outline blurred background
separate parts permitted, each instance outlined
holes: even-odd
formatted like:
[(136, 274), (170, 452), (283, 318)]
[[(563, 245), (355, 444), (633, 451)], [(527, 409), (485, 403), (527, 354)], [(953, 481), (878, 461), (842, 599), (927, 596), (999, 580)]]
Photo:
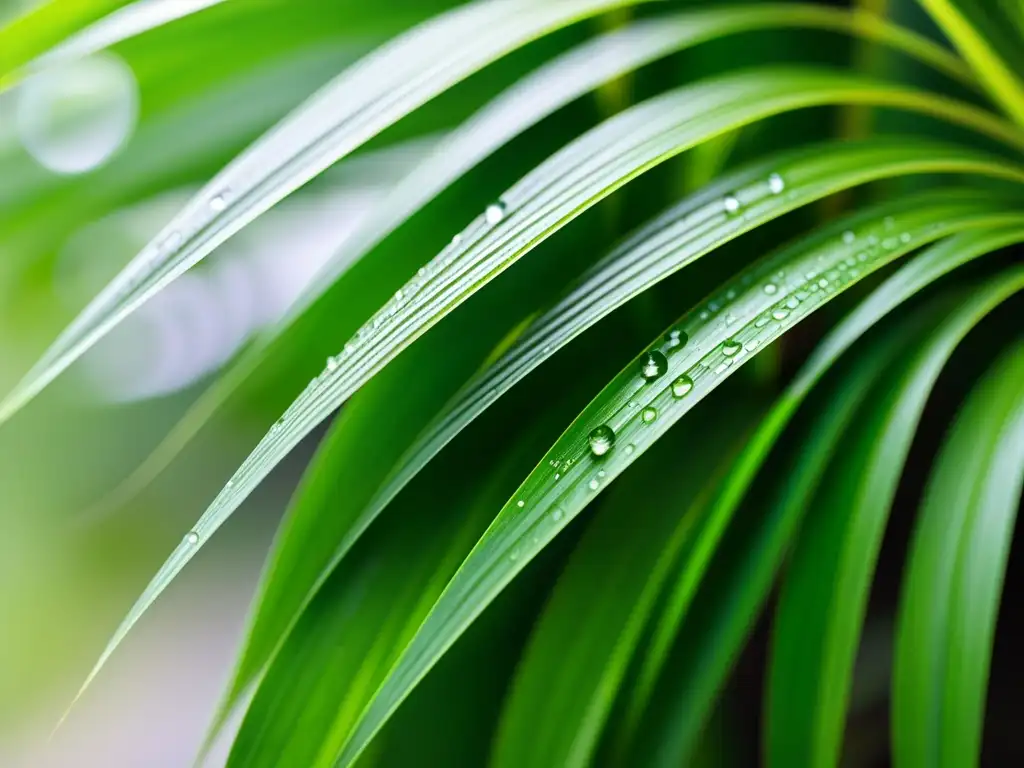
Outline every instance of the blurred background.
[[(173, 443), (160, 461), (143, 464), (223, 370), (294, 305), (324, 264), (394, 184), (446, 134), (481, 105), (553, 55), (629, 19), (616, 14), (553, 34), (516, 52), (428, 104), (268, 212), (129, 318), (0, 431), (0, 766), (146, 768), (189, 765), (194, 760), (242, 639), (249, 604), (275, 529), (323, 431), (313, 434), (253, 495), (147, 614), (51, 740), (50, 734), (127, 608), (249, 451), (344, 339), (332, 330), (330, 315), (304, 347), (281, 352), (249, 378), (179, 452)], [(181, 19), (107, 47), (101, 25), (83, 48), (54, 53), (12, 90), (0, 92), (0, 394), (9, 391), (56, 335), (222, 166), (349, 64), (402, 30), (459, 3), (452, 0), (145, 0), (128, 8), (169, 8)], [(837, 34), (814, 33), (815, 44), (794, 46), (787, 31), (745, 35), (669, 58), (568, 105), (486, 160), (374, 251), (396, 268), (362, 277), (364, 318), (508, 185), (584, 129), (635, 101), (708, 72), (766, 61), (818, 61), (906, 75), (924, 86), (938, 76)], [(790, 142), (863, 129), (863, 112), (822, 109), (784, 116), (714, 142), (639, 179), (557, 240), (576, 257), (547, 293), (529, 296), (541, 307), (580, 266), (606, 251), (609, 241), (748, 153), (746, 142), (756, 134), (758, 154)], [(686, 283), (666, 281), (602, 325), (619, 346), (595, 377), (606, 379), (664, 324), (755, 253), (802, 229), (812, 214), (797, 211), (689, 270)], [(742, 386), (769, 392), (802, 358), (839, 307), (822, 313), (750, 366)], [(887, 683), (891, 613), (870, 618), (853, 706), (878, 704)], [(913, 2), (892, 4), (902, 23), (934, 35)], [(34, 7), (32, 0), (0, 0), (0, 26)], [(543, 279), (545, 247), (509, 279)], [(761, 662), (756, 651), (738, 677), (758, 687)], [(232, 733), (228, 728), (206, 764), (221, 765)], [(898, 128), (910, 118), (882, 114), (877, 125)], [(836, 213), (834, 200), (813, 215)]]

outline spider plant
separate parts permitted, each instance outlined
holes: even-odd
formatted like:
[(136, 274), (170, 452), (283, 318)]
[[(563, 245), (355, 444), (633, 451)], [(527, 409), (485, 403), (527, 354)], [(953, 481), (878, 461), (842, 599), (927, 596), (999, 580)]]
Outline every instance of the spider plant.
[[(39, 395), (136, 311), (289, 197), (309, 194), (323, 176), (419, 141), (420, 153), (391, 180), (284, 315), (250, 340), (187, 405), (159, 445), (97, 503), (109, 510), (138, 494), (232, 403), (259, 400), (265, 433), (182, 539), (112, 636), (86, 686), (162, 591), (293, 449), (329, 421), (278, 532), (211, 738), (233, 711), (243, 712), (228, 766), (470, 765), (523, 766), (763, 764), (791, 768), (871, 763), (888, 749), (897, 767), (979, 764), (999, 611), (1024, 473), (1024, 342), (1019, 321), (1024, 280), (1024, 13), (1014, 0), (853, 0), (843, 3), (503, 0), (361, 3), (302, 2), (53, 0), (0, 28), (0, 83), (17, 97), (44, 73), (110, 48), (136, 70), (144, 103), (136, 136), (109, 165), (83, 177), (39, 178), (6, 154), (0, 230), (15, 245), (9, 284), (16, 287), (78, 226), (188, 182), (202, 186), (44, 348), (0, 403), (0, 431), (48, 402)], [(226, 87), (270, 71), (258, 116), (236, 118), (219, 144), (208, 136)], [(867, 686), (865, 629), (885, 624), (882, 686)], [(178, 48), (198, 39), (222, 41), (215, 67), (180, 63)], [(861, 714), (885, 710), (890, 743)], [(281, 63), (316, 54), (316, 67), (290, 71)]]

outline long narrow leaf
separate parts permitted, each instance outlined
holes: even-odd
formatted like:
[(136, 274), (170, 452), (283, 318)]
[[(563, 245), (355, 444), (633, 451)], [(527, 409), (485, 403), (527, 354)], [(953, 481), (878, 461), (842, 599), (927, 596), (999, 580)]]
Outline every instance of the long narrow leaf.
[(977, 386), (962, 409), (934, 468), (910, 551), (897, 628), (893, 688), (894, 755), (897, 767), (978, 765), (985, 692), (997, 606), (1024, 473), (1024, 397), (1024, 345), (1013, 346)]
[(846, 448), (834, 464), (834, 476), (824, 488), (815, 513), (805, 522), (784, 586), (776, 619), (767, 698), (767, 758), (770, 765), (824, 768), (838, 763), (853, 663), (874, 568), (893, 496), (924, 405), (942, 369), (963, 337), (999, 304), (1024, 286), (1024, 268), (1005, 271), (958, 299), (948, 317), (905, 363), (898, 386), (879, 392), (845, 442)]
[(346, 70), (221, 171), (196, 196), (69, 325), (10, 395), (0, 405), (0, 423), (5, 421), (127, 315), (265, 211), (343, 157), (438, 94), (511, 51), (547, 33), (606, 10), (644, 0), (480, 0), (452, 11), (403, 35)]
[[(707, 442), (679, 471), (665, 473), (665, 462), (646, 460), (617, 485), (579, 543), (558, 582), (534, 632), (517, 674), (504, 711), (492, 762), (495, 767), (534, 765), (582, 766), (591, 764), (594, 749), (619, 687), (642, 636), (666, 577), (706, 498), (710, 477), (717, 479), (740, 434), (753, 422), (756, 411), (747, 406), (734, 409), (724, 418), (716, 411), (702, 411), (687, 425), (691, 434), (708, 434)], [(676, 440), (658, 446), (656, 458), (672, 459), (687, 450), (689, 440)]]
[(441, 146), (394, 189), (365, 224), (342, 246), (286, 318), (265, 333), (205, 392), (144, 462), (122, 484), (113, 496), (114, 503), (133, 496), (153, 479), (194, 436), (198, 430), (267, 357), (271, 344), (299, 343), (296, 324), (303, 312), (327, 293), (343, 293), (349, 285), (334, 282), (408, 218), (491, 152), (565, 104), (600, 84), (666, 54), (707, 40), (750, 29), (764, 29), (776, 26), (805, 26), (850, 32), (889, 45), (971, 86), (973, 80), (960, 60), (932, 42), (866, 13), (849, 14), (838, 9), (796, 4), (775, 4), (695, 11), (639, 23), (584, 44), (535, 71), (491, 102), (446, 138)]
[[(869, 348), (843, 371), (844, 376), (821, 395), (812, 425), (799, 439), (800, 451), (780, 470), (781, 483), (765, 510), (757, 506), (728, 530), (685, 617), (678, 616), (677, 600), (669, 600), (634, 689), (630, 693), (621, 722), (615, 728), (613, 744), (618, 765), (628, 764), (627, 754), (642, 765), (666, 767), (686, 764), (710, 715), (718, 693), (764, 603), (795, 530), (827, 464), (838, 448), (839, 440), (872, 386), (905, 349), (920, 322), (909, 328), (899, 328)], [(764, 425), (723, 482), (728, 486), (738, 482), (746, 489), (751, 481), (748, 467), (753, 459), (760, 466), (766, 457), (765, 445), (757, 439), (766, 431)], [(669, 632), (676, 641), (668, 658), (657, 639)], [(785, 410), (793, 393), (788, 390), (774, 410)], [(727, 497), (736, 495), (727, 487), (720, 493)]]
[(955, 0), (918, 0), (952, 41), (977, 74), (980, 81), (993, 97), (1018, 124), (1024, 126), (1024, 82), (1019, 75), (1019, 62), (1017, 70), (1006, 63), (959, 9)]
[[(728, 240), (790, 210), (843, 188), (879, 178), (931, 171), (963, 171), (996, 172), (997, 165), (982, 156), (939, 145), (880, 141), (861, 145), (847, 144), (808, 148), (764, 161), (732, 174), (658, 218), (597, 264), (563, 300), (532, 324), (525, 336), (466, 388), (417, 441), (365, 509), (360, 499), (331, 511), (330, 527), (309, 524), (288, 529), (275, 558), (275, 576), (266, 586), (244, 655), (233, 695), (262, 667), (294, 618), (322, 580), (388, 503), (453, 437), (511, 387), (574, 338), (634, 296)], [(746, 192), (744, 216), (729, 216), (722, 208), (722, 198), (739, 190)], [(786, 194), (772, 193), (769, 178), (785, 179)], [(940, 238), (944, 230), (935, 230), (928, 239)]]
[[(567, 430), (503, 509), (454, 578), (416, 636), (372, 700), (346, 746), (340, 763), (347, 766), (359, 755), (385, 721), (443, 653), (515, 575), (607, 485), (680, 418), (761, 349), (836, 294), (894, 259), (909, 233), (911, 240), (957, 215), (937, 207), (878, 218), (875, 212), (855, 220), (855, 237), (848, 243), (839, 229), (827, 230), (750, 268), (725, 287), (721, 295), (683, 317), (663, 339), (618, 375)], [(613, 447), (597, 453), (589, 445), (600, 438)]]
[[(643, 103), (611, 119), (563, 149), (510, 189), (501, 201), (493, 204), (383, 307), (299, 397), (254, 450), (153, 579), (113, 637), (85, 684), (91, 679), (138, 618), (201, 546), (253, 489), (300, 440), (388, 362), (458, 306), (560, 228), (636, 176), (701, 141), (753, 121), (785, 111), (815, 105), (854, 102), (896, 106), (948, 117), (1024, 147), (1024, 136), (982, 111), (918, 91), (817, 70), (781, 68), (735, 73), (688, 86)], [(765, 190), (761, 187), (724, 200), (720, 213), (727, 215)], [(1020, 172), (1007, 162), (995, 173), (1018, 179)]]

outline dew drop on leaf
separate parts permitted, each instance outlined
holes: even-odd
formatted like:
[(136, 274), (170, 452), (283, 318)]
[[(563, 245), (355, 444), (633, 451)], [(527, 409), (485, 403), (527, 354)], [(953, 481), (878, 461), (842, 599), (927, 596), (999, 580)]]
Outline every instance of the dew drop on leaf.
[(652, 381), (663, 375), (667, 370), (667, 359), (660, 351), (652, 350), (646, 356), (642, 362), (641, 367), (641, 376), (647, 381)]
[(657, 409), (651, 406), (648, 406), (643, 409), (641, 413), (641, 418), (644, 423), (653, 423), (657, 419), (658, 413)]
[(614, 445), (615, 439), (615, 434), (613, 429), (607, 425), (601, 425), (590, 432), (588, 440), (591, 451), (594, 455), (599, 457), (608, 453)]
[(774, 283), (770, 282), (765, 284), (763, 288), (765, 294), (769, 295), (773, 295), (777, 293), (779, 287)]
[(728, 194), (723, 200), (723, 205), (726, 212), (732, 215), (740, 211), (741, 204), (738, 198), (732, 194)]
[(487, 206), (485, 210), (485, 219), (489, 225), (495, 225), (501, 222), (504, 218), (506, 209), (505, 205), (502, 201), (498, 201)]
[(199, 539), (198, 534), (194, 531), (190, 531), (185, 538), (186, 543), (190, 545), (194, 545), (198, 543)]
[(856, 235), (851, 231), (848, 230), (843, 233), (842, 238), (843, 242), (848, 245), (852, 244), (856, 239)]
[(688, 342), (689, 338), (687, 333), (678, 329), (672, 329), (666, 336), (666, 342), (668, 347), (673, 350), (682, 349)]
[(228, 201), (230, 194), (229, 190), (225, 189), (212, 197), (210, 201), (210, 208), (215, 212), (223, 212), (227, 207)]
[(694, 383), (691, 377), (687, 375), (682, 375), (673, 381), (671, 387), (672, 395), (677, 398), (683, 398), (693, 389)]
[(777, 173), (772, 173), (768, 179), (769, 188), (772, 194), (779, 194), (785, 190), (785, 183), (782, 177)]
[(724, 355), (731, 357), (735, 355), (740, 351), (742, 347), (740, 343), (733, 339), (730, 339), (723, 343), (722, 350)]

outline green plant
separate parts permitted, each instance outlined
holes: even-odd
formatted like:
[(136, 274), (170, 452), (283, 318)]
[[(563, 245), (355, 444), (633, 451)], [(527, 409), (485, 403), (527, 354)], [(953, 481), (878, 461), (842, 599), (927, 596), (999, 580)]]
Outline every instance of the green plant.
[[(228, 765), (479, 764), (511, 765), (679, 765), (691, 759), (781, 569), (764, 695), (764, 761), (781, 767), (839, 764), (856, 655), (890, 508), (921, 504), (896, 618), (891, 714), (896, 766), (976, 764), (996, 615), (1024, 472), (1024, 357), (1019, 321), (1024, 231), (1024, 84), (1018, 71), (1024, 51), (1020, 6), (975, 0), (827, 5), (758, 3), (740, 6), (623, 0), (479, 0), (421, 22), (346, 70), (218, 173), (52, 344), (0, 406), (6, 422), (124, 318), (256, 218), (347, 155), (437, 128), (451, 128), (373, 209), (283, 321), (252, 342), (194, 404), (120, 495), (135, 493), (227, 402), (243, 396), (259, 371), (286, 391), (328, 362), (274, 424), (167, 561), (115, 635), (89, 680), (169, 582), (290, 450), (341, 407), (287, 515), (271, 556), (233, 682), (215, 726), (255, 686)], [(118, 3), (57, 1), (0, 30), (0, 82), (16, 86), (33, 56)], [(255, 14), (226, 3), (204, 12), (225, 30), (236, 13), (251, 20), (229, 46), (304, 49), (325, 32), (311, 25), (276, 43)], [(355, 23), (390, 33), (441, 9), (404, 4), (362, 11)], [(104, 207), (171, 185), (172, 177), (112, 179)], [(950, 427), (934, 462), (929, 446), (913, 443), (923, 420)], [(50, 209), (27, 203), (4, 224), (31, 234)], [(939, 378), (950, 359), (967, 351), (968, 383)], [(925, 408), (941, 387), (964, 406)], [(924, 483), (904, 467), (932, 466)], [(160, 39), (153, 41), (151, 67), (160, 71)]]

